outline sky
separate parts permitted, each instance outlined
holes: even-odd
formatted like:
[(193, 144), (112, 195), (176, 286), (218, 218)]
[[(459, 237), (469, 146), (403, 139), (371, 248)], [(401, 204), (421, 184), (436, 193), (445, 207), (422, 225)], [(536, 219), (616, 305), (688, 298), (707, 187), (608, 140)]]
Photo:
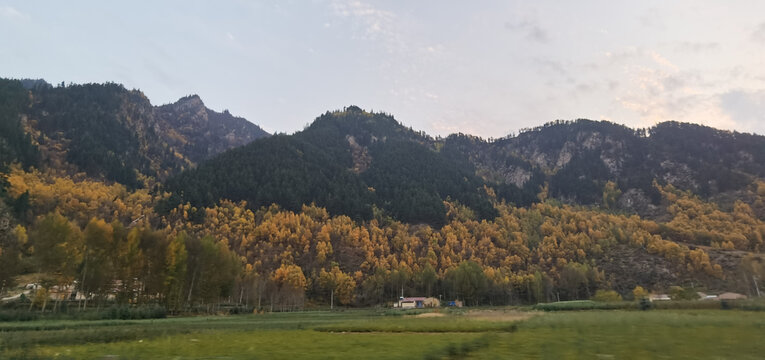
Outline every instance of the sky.
[(208, 107), (247, 118), (270, 132), (292, 133), (302, 129), (322, 113), (351, 105), (392, 114), (402, 123), (435, 136), (461, 132), (494, 139), (551, 121), (583, 118), (611, 121), (642, 129), (667, 120), (698, 123), (725, 129), (765, 134), (765, 1), (665, 1), (436, 1), (305, 0), (301, 1), (0, 1), (0, 78), (43, 78), (52, 83), (116, 82), (144, 92), (155, 105), (170, 103), (185, 95), (198, 94)]

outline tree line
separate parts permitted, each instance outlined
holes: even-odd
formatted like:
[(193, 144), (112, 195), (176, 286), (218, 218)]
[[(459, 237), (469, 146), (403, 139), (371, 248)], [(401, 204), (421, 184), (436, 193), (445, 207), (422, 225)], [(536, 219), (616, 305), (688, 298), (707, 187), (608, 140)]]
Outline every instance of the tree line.
[[(590, 298), (600, 290), (619, 289), (626, 298), (635, 286), (661, 292), (665, 284), (645, 282), (621, 284), (617, 273), (608, 273), (601, 268), (611, 249), (625, 246), (664, 260), (683, 278), (705, 285), (726, 278), (732, 281), (740, 275), (715, 263), (703, 247), (735, 249), (759, 253), (765, 229), (762, 217), (765, 183), (752, 184), (753, 204), (738, 202), (729, 211), (673, 187), (656, 185), (672, 218), (661, 223), (603, 210), (615, 199), (615, 184), (603, 188), (602, 210), (563, 205), (540, 194), (540, 202), (525, 209), (495, 200), (496, 219), (482, 221), (472, 209), (454, 201), (443, 202), (447, 220), (443, 227), (405, 223), (379, 213), (369, 220), (355, 220), (345, 215), (332, 215), (323, 207), (303, 204), (297, 212), (274, 205), (254, 210), (244, 202), (224, 201), (204, 209), (183, 204), (160, 216), (152, 205), (169, 194), (150, 195), (147, 190), (130, 190), (119, 184), (111, 185), (44, 172), (29, 172), (17, 167), (10, 175), (10, 195), (29, 194), (30, 206), (26, 218), (19, 223), (6, 210), (8, 227), (2, 233), (0, 277), (6, 290), (17, 274), (36, 274), (40, 285), (51, 292), (71, 286), (87, 296), (80, 301), (83, 306), (107, 302), (160, 304), (174, 311), (193, 309), (213, 311), (222, 303), (277, 310), (301, 308), (307, 304), (328, 304), (333, 297), (337, 304), (358, 306), (390, 303), (402, 293), (464, 300), (470, 304), (513, 304)], [(746, 286), (752, 286), (751, 275), (758, 269), (749, 261)], [(43, 301), (39, 307), (54, 308)]]

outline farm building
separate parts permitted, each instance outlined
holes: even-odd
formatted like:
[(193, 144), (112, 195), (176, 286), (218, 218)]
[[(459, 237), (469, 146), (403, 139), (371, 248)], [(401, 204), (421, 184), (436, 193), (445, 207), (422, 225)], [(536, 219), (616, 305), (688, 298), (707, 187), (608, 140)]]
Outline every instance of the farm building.
[(747, 299), (747, 296), (742, 294), (730, 292), (726, 292), (717, 296), (718, 301), (719, 300), (732, 300)]
[(440, 302), (438, 299), (430, 297), (401, 297), (398, 302), (393, 306), (395, 307), (405, 309), (415, 308), (434, 307), (440, 307)]

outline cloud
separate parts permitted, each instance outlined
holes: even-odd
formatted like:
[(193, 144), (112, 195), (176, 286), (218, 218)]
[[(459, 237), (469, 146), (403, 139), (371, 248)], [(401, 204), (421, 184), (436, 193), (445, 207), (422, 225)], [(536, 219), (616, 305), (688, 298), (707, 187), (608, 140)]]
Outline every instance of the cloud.
[(752, 34), (752, 39), (757, 42), (761, 44), (765, 45), (765, 22), (763, 22), (756, 28)]
[(369, 4), (355, 0), (333, 0), (330, 4), (331, 8), (336, 16), (349, 19), (362, 30), (353, 34), (353, 38), (364, 40), (378, 40), (383, 41), (390, 53), (401, 48), (404, 43), (401, 36), (395, 29), (396, 14), (390, 11), (379, 9)]
[(643, 57), (646, 54), (642, 48), (633, 46), (628, 46), (622, 50), (616, 51), (607, 51), (602, 54), (607, 60), (607, 65), (622, 65), (627, 62), (634, 61), (635, 59)]
[(671, 120), (698, 123), (718, 128), (729, 129), (741, 129), (740, 125), (724, 107), (723, 100), (720, 96), (720, 84), (708, 83), (698, 71), (681, 71), (655, 52), (647, 52), (648, 56), (653, 60), (654, 66), (632, 66), (628, 72), (630, 74), (629, 85), (625, 87), (625, 91), (617, 95), (614, 100), (623, 108), (635, 114), (643, 126), (648, 126), (664, 121)]
[(765, 135), (765, 90), (748, 91), (742, 90), (733, 90), (720, 95), (720, 103), (722, 108), (730, 117), (736, 125), (736, 129), (742, 131), (754, 132)]
[(546, 58), (536, 58), (532, 61), (536, 66), (542, 69), (548, 70), (556, 75), (564, 77), (569, 77), (569, 73), (566, 66), (559, 61), (553, 60)]
[(723, 109), (719, 96), (714, 94), (684, 94), (677, 96), (640, 96), (617, 98), (624, 108), (635, 112), (639, 115), (643, 126), (650, 126), (660, 122), (671, 120), (696, 123), (723, 129), (741, 129), (740, 124), (733, 120), (728, 112)]
[(539, 43), (545, 44), (550, 41), (550, 37), (547, 31), (540, 26), (537, 22), (530, 19), (524, 19), (514, 22), (505, 22), (505, 28), (512, 31), (518, 32), (524, 35), (528, 40)]
[(720, 44), (716, 42), (694, 42), (685, 41), (679, 42), (673, 45), (676, 51), (686, 53), (694, 53), (694, 54), (716, 50), (720, 49)]
[(9, 6), (0, 6), (0, 17), (15, 20), (20, 20), (27, 19), (28, 17), (13, 7)]
[(652, 60), (658, 64), (676, 71), (679, 70), (678, 66), (677, 66), (669, 60), (660, 54), (654, 51), (653, 50), (650, 54)]
[(649, 8), (646, 12), (642, 14), (639, 18), (640, 23), (645, 27), (649, 27), (658, 29), (663, 30), (665, 26), (663, 17), (659, 10), (655, 8)]

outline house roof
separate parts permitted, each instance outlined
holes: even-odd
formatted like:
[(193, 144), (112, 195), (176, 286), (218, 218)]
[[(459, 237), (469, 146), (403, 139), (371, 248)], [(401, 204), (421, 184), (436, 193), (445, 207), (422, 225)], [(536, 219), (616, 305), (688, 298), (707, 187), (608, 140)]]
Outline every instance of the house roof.
[(747, 298), (747, 296), (742, 294), (730, 292), (726, 292), (719, 295), (718, 298), (722, 300), (728, 300), (743, 299)]
[(426, 300), (426, 297), (404, 297), (406, 298), (402, 298), (401, 301), (422, 301)]

